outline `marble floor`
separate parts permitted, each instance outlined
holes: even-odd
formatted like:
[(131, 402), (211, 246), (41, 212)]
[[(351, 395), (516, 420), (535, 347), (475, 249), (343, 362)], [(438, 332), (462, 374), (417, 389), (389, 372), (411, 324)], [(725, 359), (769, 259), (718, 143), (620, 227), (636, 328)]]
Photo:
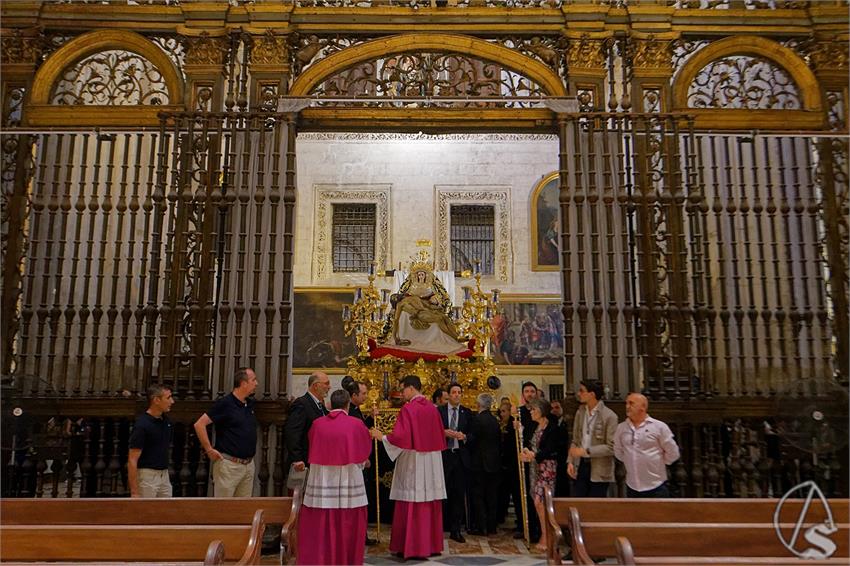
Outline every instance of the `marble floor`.
[[(458, 543), (445, 537), (444, 541), (443, 554), (424, 560), (404, 560), (390, 554), (388, 550), (389, 525), (382, 525), (381, 542), (375, 546), (368, 547), (365, 563), (375, 565), (429, 563), (439, 563), (451, 566), (469, 565), (476, 566), (533, 566), (542, 565), (546, 563), (544, 554), (530, 551), (523, 540), (514, 539), (512, 528), (500, 528), (496, 535), (484, 536), (464, 535), (466, 543)], [(376, 539), (375, 525), (370, 525), (369, 536)]]

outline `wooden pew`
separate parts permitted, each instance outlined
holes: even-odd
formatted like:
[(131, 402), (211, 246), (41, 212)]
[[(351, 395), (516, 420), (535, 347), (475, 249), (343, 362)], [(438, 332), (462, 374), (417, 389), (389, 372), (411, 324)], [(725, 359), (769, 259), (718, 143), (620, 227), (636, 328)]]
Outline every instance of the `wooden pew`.
[[(301, 491), (296, 491), (293, 497), (229, 498), (225, 499), (205, 498), (138, 499), (118, 498), (88, 499), (7, 499), (0, 501), (0, 520), (3, 525), (50, 525), (63, 526), (86, 525), (91, 526), (106, 525), (119, 526), (182, 525), (193, 526), (196, 530), (207, 531), (209, 526), (249, 526), (257, 509), (264, 510), (264, 524), (281, 524), (281, 562), (286, 564), (292, 557), (296, 548), (297, 518), (301, 503)], [(226, 554), (230, 557), (236, 552), (225, 543)]]
[[(729, 564), (808, 564), (812, 562), (798, 560), (781, 544), (772, 522), (779, 499), (661, 499), (553, 498), (548, 493), (546, 498), (548, 543), (547, 560), (553, 564), (561, 564), (559, 546), (567, 542), (562, 529), (567, 528), (574, 561), (578, 564), (593, 564), (593, 558), (618, 556), (620, 563), (647, 563), (690, 564), (709, 563), (719, 558)], [(838, 531), (831, 538), (838, 548), (833, 556), (843, 564), (847, 564), (850, 500), (829, 500)], [(781, 525), (784, 532), (790, 531), (803, 509), (804, 501), (788, 499), (782, 507)], [(812, 505), (807, 512), (806, 523), (823, 520), (821, 505)], [(700, 557), (712, 559), (704, 562), (699, 561)], [(765, 563), (755, 559), (765, 558)]]
[(202, 529), (196, 525), (176, 524), (132, 525), (96, 524), (59, 525), (46, 523), (47, 518), (39, 524), (4, 525), (0, 532), (0, 560), (18, 562), (92, 562), (99, 561), (184, 563), (204, 559), (204, 564), (222, 564), (226, 561), (236, 561), (240, 565), (259, 564), (264, 526), (263, 510), (256, 510), (252, 522), (245, 525), (203, 525)]

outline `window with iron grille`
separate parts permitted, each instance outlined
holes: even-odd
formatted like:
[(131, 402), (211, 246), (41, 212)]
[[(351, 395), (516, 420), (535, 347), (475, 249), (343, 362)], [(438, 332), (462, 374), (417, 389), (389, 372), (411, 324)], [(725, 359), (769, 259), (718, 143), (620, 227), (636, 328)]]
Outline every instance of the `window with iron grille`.
[(452, 266), (454, 271), (472, 270), (474, 260), (481, 260), (481, 274), (490, 275), (494, 274), (495, 252), (495, 208), (491, 205), (451, 205), (450, 233)]
[(373, 260), (375, 253), (376, 210), (375, 204), (361, 203), (333, 203), (332, 234), (333, 272), (367, 272), (370, 264)]
[(564, 398), (564, 384), (551, 384), (548, 386), (549, 392), (549, 400), (560, 400)]

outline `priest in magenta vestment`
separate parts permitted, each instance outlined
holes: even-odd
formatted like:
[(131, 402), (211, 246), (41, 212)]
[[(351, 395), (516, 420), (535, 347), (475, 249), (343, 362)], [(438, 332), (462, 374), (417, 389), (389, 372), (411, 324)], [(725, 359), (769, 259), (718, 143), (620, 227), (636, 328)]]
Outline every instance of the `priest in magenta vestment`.
[(382, 441), (390, 458), (396, 461), (389, 499), (395, 500), (389, 551), (408, 557), (428, 557), (442, 552), (443, 546), (442, 519), (442, 501), (446, 496), (441, 453), (446, 447), (445, 435), (440, 416), (433, 404), (421, 394), (421, 380), (415, 376), (407, 376), (402, 380), (403, 396), (407, 402), (400, 411), (393, 432), (386, 436), (374, 429), (372, 435)]
[(298, 527), (297, 564), (363, 564), (367, 523), (367, 497), (362, 468), (370, 456), (371, 440), (368, 430), (361, 419), (349, 416), (347, 412), (350, 402), (350, 395), (345, 390), (337, 390), (331, 396), (331, 413), (314, 421), (309, 431), (309, 470)]

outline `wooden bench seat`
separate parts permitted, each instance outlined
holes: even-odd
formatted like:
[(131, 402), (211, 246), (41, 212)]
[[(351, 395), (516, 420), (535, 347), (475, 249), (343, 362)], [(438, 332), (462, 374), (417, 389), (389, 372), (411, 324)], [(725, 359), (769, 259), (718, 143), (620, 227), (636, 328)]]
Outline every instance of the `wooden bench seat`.
[(205, 525), (201, 528), (189, 525), (6, 525), (0, 531), (0, 555), (3, 561), (35, 561), (98, 562), (103, 561), (184, 562), (204, 560), (204, 564), (222, 564), (226, 561), (241, 564), (259, 564), (264, 524), (262, 510), (257, 510), (252, 523), (244, 525)]
[[(291, 560), (296, 544), (297, 516), (301, 501), (300, 491), (292, 497), (134, 499), (120, 498), (86, 499), (7, 499), (0, 501), (0, 517), (4, 530), (9, 526), (20, 541), (24, 530), (39, 528), (55, 528), (56, 536), (61, 537), (73, 527), (89, 529), (100, 532), (107, 526), (116, 533), (141, 529), (146, 535), (132, 535), (154, 537), (156, 527), (180, 533), (186, 538), (195, 531), (207, 540), (201, 553), (195, 548), (191, 557), (172, 556), (158, 561), (201, 561), (212, 540), (220, 539), (224, 547), (224, 560), (235, 561), (243, 558), (256, 512), (262, 510), (263, 528), (268, 524), (281, 524), (281, 561), (285, 563)], [(52, 559), (67, 561), (83, 560), (88, 561), (93, 558), (76, 558), (76, 553)], [(0, 560), (29, 560), (32, 558), (14, 558), (1, 548)], [(263, 529), (258, 534), (257, 559), (261, 548)], [(163, 532), (163, 541), (172, 539)], [(44, 555), (40, 560), (49, 560)], [(76, 552), (72, 547), (68, 553)]]
[[(688, 564), (713, 563), (722, 557), (724, 564), (803, 564), (812, 562), (798, 559), (783, 546), (776, 533), (773, 518), (779, 499), (658, 499), (554, 498), (547, 494), (547, 531), (549, 543), (547, 558), (552, 564), (560, 564), (561, 546), (567, 544), (562, 530), (567, 528), (574, 561), (578, 564), (593, 564), (592, 558), (608, 558), (617, 556), (620, 564), (662, 564)], [(830, 537), (837, 547), (833, 557), (845, 565), (850, 551), (848, 545), (848, 499), (828, 501), (839, 530)], [(787, 500), (783, 506), (780, 526), (783, 532), (791, 532), (804, 504), (804, 500)], [(807, 510), (806, 523), (821, 521), (825, 518), (822, 505), (813, 505)]]

